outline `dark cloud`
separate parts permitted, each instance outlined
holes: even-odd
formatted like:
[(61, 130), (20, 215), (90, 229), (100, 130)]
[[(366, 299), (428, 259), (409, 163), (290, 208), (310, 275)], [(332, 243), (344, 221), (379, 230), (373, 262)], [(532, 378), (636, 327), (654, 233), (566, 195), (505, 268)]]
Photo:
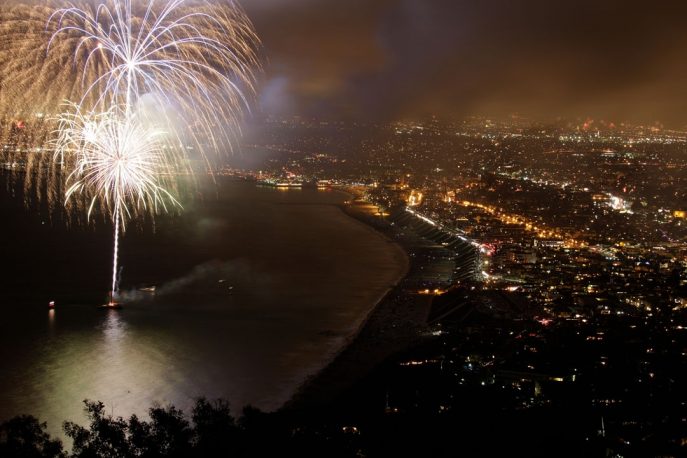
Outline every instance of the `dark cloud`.
[(446, 116), (480, 113), (500, 115), (518, 112), (537, 117), (588, 116), (650, 121), (659, 120), (675, 124), (687, 124), (687, 64), (687, 2), (666, 0), (647, 2), (612, 0), (347, 0), (246, 0), (244, 6), (256, 24), (268, 59), (262, 100), (265, 111), (339, 117), (399, 118), (436, 114)]

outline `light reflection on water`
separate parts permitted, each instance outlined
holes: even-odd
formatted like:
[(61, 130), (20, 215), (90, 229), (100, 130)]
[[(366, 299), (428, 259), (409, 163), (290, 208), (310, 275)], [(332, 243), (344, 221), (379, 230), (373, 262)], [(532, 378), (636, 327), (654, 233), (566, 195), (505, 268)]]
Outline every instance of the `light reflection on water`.
[[(270, 411), (286, 401), (306, 376), (321, 367), (359, 323), (401, 272), (397, 248), (330, 205), (298, 205), (302, 203), (326, 203), (342, 199), (236, 186), (236, 195), (203, 212), (189, 212), (188, 219), (154, 235), (128, 235), (123, 239), (124, 277), (134, 284), (156, 284), (158, 293), (154, 300), (135, 300), (122, 310), (99, 310), (94, 303), (83, 305), (58, 300), (56, 311), (37, 304), (11, 308), (0, 302), (5, 319), (0, 321), (0, 420), (22, 413), (31, 413), (48, 422), (50, 432), (59, 434), (63, 420), (83, 421), (81, 400), (101, 400), (114, 415), (144, 414), (153, 403), (172, 403), (187, 411), (196, 396), (227, 398), (236, 412), (249, 403)], [(103, 260), (78, 257), (78, 263), (46, 269), (48, 273), (32, 280), (48, 290), (79, 290)], [(69, 254), (38, 251), (30, 254), (39, 267), (44, 255), (52, 267)], [(25, 251), (18, 251), (16, 263), (26, 258)], [(70, 275), (59, 276), (64, 268)], [(59, 246), (61, 239), (48, 244)]]

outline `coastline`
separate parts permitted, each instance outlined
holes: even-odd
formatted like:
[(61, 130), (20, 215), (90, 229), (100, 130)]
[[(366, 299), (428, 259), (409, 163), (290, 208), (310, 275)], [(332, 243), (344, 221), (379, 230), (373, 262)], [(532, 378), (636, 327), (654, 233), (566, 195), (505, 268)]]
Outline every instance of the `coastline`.
[(351, 202), (338, 205), (342, 212), (378, 235), (383, 242), (394, 244), (397, 255), (404, 261), (403, 273), (399, 278), (380, 298), (363, 319), (354, 333), (349, 336), (338, 351), (334, 353), (321, 369), (307, 377), (290, 398), (277, 412), (296, 412), (326, 407), (390, 356), (410, 346), (423, 328), (431, 301), (427, 296), (410, 295), (404, 286), (413, 268), (408, 246), (393, 238), (393, 232), (390, 227), (375, 223), (375, 217), (352, 202), (359, 197), (353, 189), (336, 189), (350, 196)]
[[(141, 262), (157, 275), (159, 259), (166, 253), (171, 243), (185, 242), (177, 257), (165, 266), (164, 281), (151, 280), (161, 293), (156, 301), (128, 308), (124, 313), (106, 313), (84, 304), (60, 301), (56, 314), (34, 306), (24, 314), (24, 309), (14, 308), (6, 321), (21, 324), (22, 333), (5, 332), (5, 343), (11, 338), (24, 350), (13, 360), (5, 361), (8, 376), (0, 378), (3, 389), (2, 420), (21, 413), (31, 413), (49, 423), (51, 432), (59, 436), (63, 420), (84, 422), (82, 399), (100, 400), (116, 407), (118, 415), (144, 415), (152, 402), (171, 404), (183, 409), (190, 408), (189, 400), (197, 396), (230, 399), (235, 406), (253, 405), (269, 413), (285, 405), (305, 380), (325, 368), (355, 338), (376, 306), (408, 271), (408, 261), (402, 249), (380, 232), (340, 211), (348, 196), (339, 192), (300, 196), (299, 191), (283, 193), (261, 190), (252, 192), (253, 184), (229, 183), (221, 195), (230, 197), (191, 213), (185, 224), (175, 219), (167, 224), (171, 235), (132, 234), (127, 240), (127, 253), (133, 255), (127, 265)], [(314, 259), (304, 271), (282, 277), (284, 255), (274, 256), (275, 244), (264, 243), (263, 238), (287, 247), (286, 253), (304, 253), (302, 260)], [(312, 326), (298, 328), (305, 312), (319, 312)], [(295, 314), (281, 304), (284, 297), (297, 308)], [(322, 279), (330, 281), (327, 287), (310, 283)], [(48, 290), (70, 287), (50, 282)], [(146, 278), (136, 272), (129, 272), (127, 278)], [(43, 253), (36, 253), (26, 264), (32, 264)], [(41, 352), (39, 348), (60, 348), (60, 351)], [(346, 278), (338, 279), (338, 271), (345, 271)], [(237, 235), (227, 241), (226, 232)], [(216, 264), (210, 261), (213, 257), (223, 260)], [(227, 294), (226, 285), (231, 284), (233, 291)], [(321, 235), (325, 242), (311, 239)], [(336, 256), (326, 250), (336, 248)]]

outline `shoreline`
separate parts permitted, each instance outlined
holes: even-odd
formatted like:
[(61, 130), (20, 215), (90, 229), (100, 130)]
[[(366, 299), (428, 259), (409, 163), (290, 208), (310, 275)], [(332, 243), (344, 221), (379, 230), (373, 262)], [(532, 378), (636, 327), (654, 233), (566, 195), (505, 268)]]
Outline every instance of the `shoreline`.
[[(394, 239), (392, 229), (373, 223), (374, 216), (357, 207), (352, 202), (337, 205), (344, 214), (377, 234), (383, 242), (394, 244), (397, 255), (404, 260), (403, 273), (399, 278), (380, 298), (365, 316), (354, 333), (348, 336), (340, 348), (329, 358), (321, 369), (305, 378), (288, 401), (275, 412), (289, 413), (322, 408), (336, 401), (339, 396), (371, 372), (376, 367), (390, 356), (412, 344), (424, 326), (425, 318), (431, 304), (431, 298), (410, 294), (406, 291), (405, 284), (413, 268), (413, 262), (410, 256), (409, 247)], [(337, 190), (350, 196), (352, 201), (360, 197), (354, 190), (337, 188)]]
[[(288, 205), (310, 207), (303, 210), (313, 223), (326, 211), (326, 226), (317, 225), (318, 233), (328, 227), (331, 231), (328, 246), (332, 244), (341, 244), (338, 232), (339, 227), (346, 234), (352, 234), (360, 238), (351, 238), (351, 246), (346, 240), (346, 248), (334, 257), (315, 244), (315, 254), (322, 258), (324, 262), (337, 262), (340, 258), (352, 278), (351, 284), (335, 279), (337, 288), (328, 288), (316, 299), (323, 309), (328, 307), (327, 301), (332, 302), (337, 299), (331, 293), (338, 291), (350, 297), (341, 309), (342, 318), (329, 312), (324, 314), (328, 320), (325, 324), (313, 326), (313, 346), (310, 341), (305, 341), (305, 347), (308, 352), (293, 368), (288, 368), (288, 378), (281, 375), (286, 369), (270, 369), (264, 383), (253, 386), (239, 381), (235, 384), (231, 383), (229, 371), (213, 368), (210, 364), (218, 366), (243, 368), (242, 361), (229, 352), (208, 353), (209, 345), (205, 346), (206, 338), (197, 339), (200, 345), (196, 347), (190, 346), (190, 352), (173, 353), (162, 351), (172, 347), (167, 345), (176, 342), (183, 342), (182, 338), (176, 336), (183, 335), (183, 339), (190, 339), (192, 346), (197, 336), (232, 334), (223, 329), (230, 329), (218, 319), (228, 315), (219, 315), (220, 309), (209, 305), (199, 313), (195, 313), (195, 308), (203, 304), (194, 304), (193, 308), (186, 308), (184, 294), (194, 294), (197, 288), (184, 286), (174, 293), (180, 297), (167, 299), (161, 297), (157, 307), (143, 307), (133, 308), (121, 314), (104, 314), (85, 302), (85, 306), (71, 305), (57, 309), (57, 318), (52, 314), (49, 320), (44, 319), (47, 313), (43, 307), (34, 309), (37, 318), (29, 317), (25, 322), (38, 324), (31, 327), (43, 340), (35, 339), (46, 346), (59, 338), (61, 342), (71, 343), (72, 335), (75, 342), (102, 342), (104, 348), (113, 348), (113, 352), (82, 353), (62, 352), (42, 352), (34, 358), (39, 362), (46, 356), (51, 364), (48, 378), (57, 384), (64, 378), (71, 376), (74, 367), (84, 366), (95, 369), (92, 373), (99, 371), (101, 366), (111, 368), (117, 365), (101, 363), (119, 355), (114, 348), (105, 344), (115, 338), (119, 343), (116, 348), (134, 349), (133, 355), (144, 355), (138, 349), (146, 348), (151, 353), (145, 353), (146, 357), (141, 359), (136, 358), (114, 359), (124, 370), (131, 369), (133, 377), (122, 379), (121, 383), (112, 383), (113, 389), (101, 395), (100, 385), (89, 381), (83, 382), (77, 389), (74, 384), (64, 384), (46, 392), (41, 384), (42, 378), (31, 378), (31, 366), (23, 361), (32, 361), (33, 353), (26, 351), (29, 358), (18, 360), (14, 366), (19, 374), (29, 374), (25, 377), (29, 382), (26, 392), (30, 394), (31, 398), (22, 391), (5, 390), (8, 416), (1, 420), (15, 414), (30, 413), (49, 423), (52, 433), (61, 436), (61, 424), (66, 419), (80, 423), (84, 422), (81, 400), (87, 398), (116, 403), (119, 414), (128, 415), (134, 413), (145, 417), (148, 406), (157, 401), (176, 404), (178, 408), (188, 408), (187, 399), (192, 396), (201, 395), (228, 399), (239, 408), (252, 404), (257, 405), (265, 412), (277, 411), (290, 400), (304, 382), (314, 377), (330, 364), (354, 340), (376, 309), (408, 272), (409, 262), (402, 248), (395, 243), (393, 247), (384, 244), (393, 243), (386, 235), (361, 221), (353, 222), (350, 214), (343, 212), (344, 202), (349, 199), (349, 195), (336, 190), (334, 195), (319, 197), (311, 204), (307, 202), (307, 198), (294, 197), (283, 202), (278, 198), (269, 197), (263, 201), (266, 206), (284, 206)], [(196, 266), (204, 267), (205, 251), (197, 257), (202, 258), (200, 264), (190, 257), (188, 263), (189, 269), (183, 268), (181, 275), (172, 275), (162, 282), (155, 282), (160, 289), (166, 284), (175, 284), (180, 280), (201, 278), (193, 272), (200, 272), (205, 283), (205, 277), (213, 279), (210, 285), (215, 286), (217, 278), (229, 278), (233, 275), (246, 276), (245, 272), (263, 272), (258, 269), (249, 270), (240, 258), (222, 259), (217, 266), (195, 271)], [(359, 276), (373, 276), (381, 270), (367, 268), (367, 261), (374, 262), (371, 256), (367, 256), (371, 249), (373, 254), (378, 251), (384, 262), (378, 265), (384, 271), (378, 280), (364, 281)], [(130, 246), (133, 253), (142, 252), (147, 257), (155, 257), (147, 254), (164, 252), (168, 242), (156, 244), (152, 249), (147, 245), (136, 245), (136, 239)], [(163, 382), (150, 378), (146, 375), (158, 367), (172, 375)], [(353, 284), (374, 284), (374, 290), (357, 292), (351, 288)], [(205, 313), (211, 314), (210, 320), (216, 319), (206, 335), (204, 330), (207, 324), (197, 325), (206, 320)], [(206, 366), (216, 370), (220, 376), (218, 384), (206, 372)], [(210, 291), (207, 301), (212, 301), (216, 297), (211, 294), (224, 294), (216, 287)], [(304, 282), (300, 288), (305, 294), (312, 293), (312, 286)], [(261, 276), (260, 280), (235, 280), (247, 285), (256, 284), (263, 281)], [(274, 319), (268, 315), (267, 323), (272, 329), (278, 329)], [(44, 402), (31, 399), (40, 399), (44, 392), (53, 397)], [(296, 354), (301, 348), (291, 344), (283, 351), (295, 349), (291, 352)], [(271, 354), (279, 354), (283, 347), (271, 347)], [(238, 303), (245, 300), (239, 294), (233, 293), (236, 297), (232, 301)], [(162, 329), (175, 330), (179, 326), (183, 333), (163, 332)], [(185, 316), (187, 310), (190, 315), (202, 317), (188, 321)], [(146, 340), (132, 338), (135, 332), (140, 336), (147, 335)], [(199, 371), (198, 380), (186, 368)], [(74, 359), (73, 353), (83, 357), (84, 362)], [(167, 302), (173, 305), (174, 310), (168, 313)], [(138, 239), (148, 242), (148, 236), (141, 235)], [(368, 249), (358, 249), (362, 240)], [(240, 346), (234, 346), (236, 353), (241, 356)], [(166, 319), (160, 320), (155, 316), (163, 313)], [(219, 342), (236, 342), (233, 337)], [(147, 367), (146, 371), (133, 370), (138, 367)], [(241, 312), (240, 318), (247, 316), (247, 312)], [(297, 340), (289, 337), (288, 344)], [(271, 377), (272, 373), (278, 373), (278, 378)], [(277, 215), (281, 215), (284, 210), (278, 209)], [(329, 331), (329, 322), (335, 331)], [(364, 210), (364, 207), (356, 207), (355, 210)], [(235, 259), (239, 260), (238, 265), (234, 267)], [(269, 272), (264, 277), (270, 281)], [(92, 358), (93, 353), (102, 357)], [(246, 371), (252, 377), (254, 371)], [(234, 386), (238, 387), (234, 392), (230, 391)], [(61, 326), (62, 334), (56, 332)], [(197, 334), (193, 329), (202, 329)], [(250, 395), (255, 399), (246, 400)], [(80, 313), (83, 308), (88, 313)], [(144, 359), (143, 366), (138, 363)], [(83, 329), (88, 331), (77, 334)], [(140, 342), (147, 342), (143, 347)], [(259, 374), (265, 373), (261, 368)], [(308, 240), (302, 237), (299, 241)], [(285, 209), (289, 215), (291, 210)], [(203, 303), (207, 299), (198, 300)], [(166, 336), (174, 334), (174, 338)], [(292, 220), (283, 219), (288, 223)], [(145, 247), (145, 252), (139, 249)], [(299, 344), (304, 339), (298, 339)], [(77, 396), (72, 395), (77, 390)], [(331, 336), (325, 332), (332, 332)], [(240, 320), (231, 320), (235, 323)], [(217, 255), (213, 250), (212, 255)], [(182, 285), (188, 284), (182, 281)]]

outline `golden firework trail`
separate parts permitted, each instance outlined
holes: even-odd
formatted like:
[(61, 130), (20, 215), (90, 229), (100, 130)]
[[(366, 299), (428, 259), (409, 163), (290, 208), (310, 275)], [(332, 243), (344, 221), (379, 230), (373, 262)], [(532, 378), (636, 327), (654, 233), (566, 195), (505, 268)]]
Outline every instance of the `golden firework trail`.
[[(119, 230), (124, 228), (127, 219), (166, 210), (169, 204), (176, 206), (174, 176), (193, 173), (192, 161), (200, 161), (211, 169), (215, 158), (230, 150), (240, 130), (240, 121), (255, 93), (255, 72), (259, 67), (256, 51), (259, 42), (251, 23), (240, 7), (230, 0), (50, 0), (39, 5), (17, 3), (0, 8), (0, 90), (1, 157), (6, 168), (20, 170), (26, 186), (55, 206), (62, 203), (85, 210), (88, 219), (96, 209), (110, 216), (115, 226), (115, 257), (113, 279), (116, 275)], [(113, 280), (113, 296), (118, 289)]]

